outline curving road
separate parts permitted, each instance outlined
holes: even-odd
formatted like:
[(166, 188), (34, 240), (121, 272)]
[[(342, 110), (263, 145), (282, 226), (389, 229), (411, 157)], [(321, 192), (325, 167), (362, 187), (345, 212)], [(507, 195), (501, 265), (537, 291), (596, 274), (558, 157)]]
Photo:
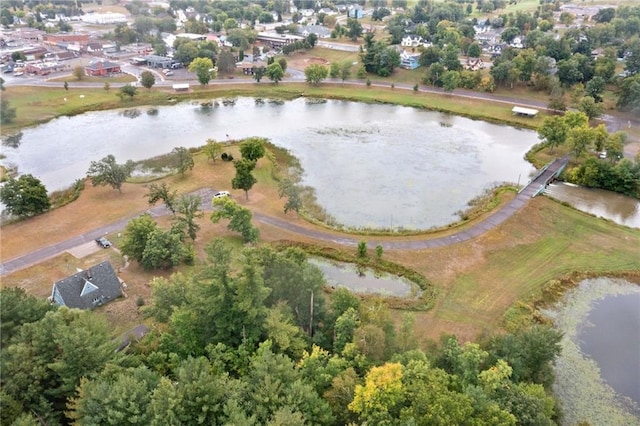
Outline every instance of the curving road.
[[(449, 236), (429, 239), (405, 241), (398, 240), (368, 241), (375, 246), (380, 245), (386, 250), (410, 250), (442, 247), (470, 240), (498, 226), (512, 216), (526, 204), (554, 175), (558, 170), (566, 165), (568, 161), (566, 157), (554, 161), (550, 166), (532, 180), (520, 191), (516, 197), (495, 213), (470, 227)], [(31, 266), (58, 255), (80, 245), (91, 241), (98, 237), (124, 229), (129, 220), (139, 215), (133, 215), (113, 223), (74, 237), (62, 242), (54, 244), (15, 258), (0, 264), (0, 276), (8, 274)], [(319, 230), (308, 229), (273, 217), (258, 213), (254, 213), (254, 219), (259, 222), (321, 241), (329, 242), (349, 246), (356, 246), (361, 239), (348, 236), (338, 236)], [(211, 200), (216, 190), (209, 188), (205, 188), (191, 193), (201, 197), (201, 210), (206, 211), (212, 210)], [(155, 217), (170, 214), (164, 206), (158, 206), (144, 211)]]

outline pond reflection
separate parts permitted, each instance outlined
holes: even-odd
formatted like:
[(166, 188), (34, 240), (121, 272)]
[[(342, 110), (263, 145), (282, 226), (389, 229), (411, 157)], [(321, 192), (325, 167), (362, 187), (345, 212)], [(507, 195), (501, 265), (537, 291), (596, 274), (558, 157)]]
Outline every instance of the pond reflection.
[(409, 297), (417, 295), (416, 286), (409, 281), (400, 277), (384, 273), (380, 273), (368, 268), (364, 268), (351, 263), (338, 262), (317, 258), (309, 258), (308, 262), (318, 267), (323, 273), (328, 284), (334, 287), (345, 287), (354, 292), (359, 293), (367, 293), (401, 297)]

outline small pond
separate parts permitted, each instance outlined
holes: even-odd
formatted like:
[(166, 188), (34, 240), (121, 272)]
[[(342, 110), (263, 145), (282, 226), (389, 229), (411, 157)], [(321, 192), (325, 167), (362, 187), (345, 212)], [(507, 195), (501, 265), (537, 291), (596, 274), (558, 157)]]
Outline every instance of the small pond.
[(553, 319), (558, 329), (564, 333), (561, 343), (562, 353), (555, 365), (556, 380), (554, 390), (563, 407), (565, 425), (574, 425), (584, 420), (592, 425), (640, 425), (640, 286), (620, 279), (598, 278), (582, 281), (578, 287), (568, 292), (559, 305), (545, 313)]
[(506, 182), (525, 184), (534, 168), (523, 158), (526, 151), (539, 140), (535, 132), (440, 113), (405, 107), (330, 100), (315, 101), (302, 98), (285, 102), (241, 98), (227, 102), (214, 101), (203, 107), (199, 101), (171, 106), (95, 112), (56, 119), (45, 124), (24, 130), (21, 139), (4, 144), (2, 165), (15, 165), (20, 173), (30, 173), (42, 180), (50, 191), (65, 188), (84, 176), (91, 162), (113, 154), (119, 162), (144, 159), (166, 153), (178, 146), (195, 147), (204, 145), (209, 138), (221, 141), (256, 136), (268, 137), (275, 145), (288, 149), (298, 158), (303, 169), (303, 183), (314, 189), (318, 202), (336, 222), (350, 227), (427, 229), (446, 225), (460, 219), (456, 212), (467, 210), (469, 202), (494, 185)]
[(309, 258), (308, 262), (318, 267), (323, 273), (328, 285), (335, 287), (344, 287), (356, 293), (377, 294), (388, 296), (403, 297), (412, 297), (419, 295), (419, 290), (415, 284), (403, 278), (389, 274), (376, 272), (371, 269), (365, 268), (361, 268), (354, 264), (350, 263), (339, 262), (318, 258)]

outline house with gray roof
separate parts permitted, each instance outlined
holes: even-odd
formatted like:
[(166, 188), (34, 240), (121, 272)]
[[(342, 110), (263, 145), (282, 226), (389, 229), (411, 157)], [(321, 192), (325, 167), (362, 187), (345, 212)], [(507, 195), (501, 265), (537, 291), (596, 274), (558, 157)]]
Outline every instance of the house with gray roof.
[(70, 308), (87, 309), (91, 310), (98, 306), (105, 304), (121, 296), (122, 292), (121, 283), (109, 261), (108, 260), (84, 270), (80, 271), (75, 274), (54, 283), (52, 290), (51, 300), (59, 306), (66, 306)]

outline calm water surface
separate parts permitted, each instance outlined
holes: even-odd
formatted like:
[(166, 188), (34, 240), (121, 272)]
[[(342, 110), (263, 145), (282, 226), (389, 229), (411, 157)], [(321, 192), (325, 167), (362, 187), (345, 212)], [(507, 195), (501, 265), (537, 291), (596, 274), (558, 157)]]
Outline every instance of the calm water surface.
[(640, 405), (640, 292), (633, 294), (609, 296), (594, 303), (587, 319), (589, 326), (584, 328), (580, 336), (580, 347), (584, 354), (595, 360), (600, 368), (602, 376), (609, 385), (619, 393), (628, 397)]
[(545, 312), (554, 322), (563, 335), (560, 343), (562, 350), (554, 365), (556, 379), (552, 387), (563, 408), (563, 424), (573, 426), (581, 422), (587, 422), (593, 426), (626, 425), (640, 425), (640, 285), (620, 279), (601, 277), (582, 281), (576, 288), (567, 292), (560, 303), (554, 308)]
[(370, 293), (403, 297), (408, 297), (412, 295), (413, 290), (416, 286), (409, 281), (400, 277), (384, 273), (375, 273), (373, 270), (365, 268), (358, 268), (355, 264), (331, 261), (318, 258), (310, 258), (308, 262), (318, 267), (323, 273), (328, 284), (335, 287), (345, 287), (354, 292), (359, 293)]
[(467, 209), (467, 203), (492, 185), (503, 182), (526, 183), (533, 167), (523, 159), (524, 153), (539, 140), (535, 132), (406, 107), (335, 101), (316, 103), (301, 99), (282, 103), (258, 102), (251, 98), (239, 98), (235, 103), (204, 108), (197, 102), (156, 108), (157, 113), (147, 114), (148, 108), (140, 108), (140, 114), (133, 118), (121, 110), (97, 112), (57, 119), (43, 125), (24, 130), (22, 139), (18, 147), (3, 146), (4, 164), (16, 164), (20, 173), (30, 173), (40, 178), (50, 191), (66, 187), (85, 174), (90, 162), (112, 153), (119, 162), (143, 159), (166, 153), (177, 146), (194, 147), (204, 145), (208, 137), (223, 141), (253, 136), (265, 136), (277, 145), (288, 149), (299, 159), (304, 170), (303, 183), (314, 188), (318, 201), (337, 222), (352, 227), (403, 228), (425, 229), (457, 221), (456, 212)]
[(546, 192), (554, 198), (568, 203), (578, 209), (613, 221), (631, 227), (640, 228), (640, 200), (612, 192), (599, 189), (586, 188), (560, 182), (548, 186)]

